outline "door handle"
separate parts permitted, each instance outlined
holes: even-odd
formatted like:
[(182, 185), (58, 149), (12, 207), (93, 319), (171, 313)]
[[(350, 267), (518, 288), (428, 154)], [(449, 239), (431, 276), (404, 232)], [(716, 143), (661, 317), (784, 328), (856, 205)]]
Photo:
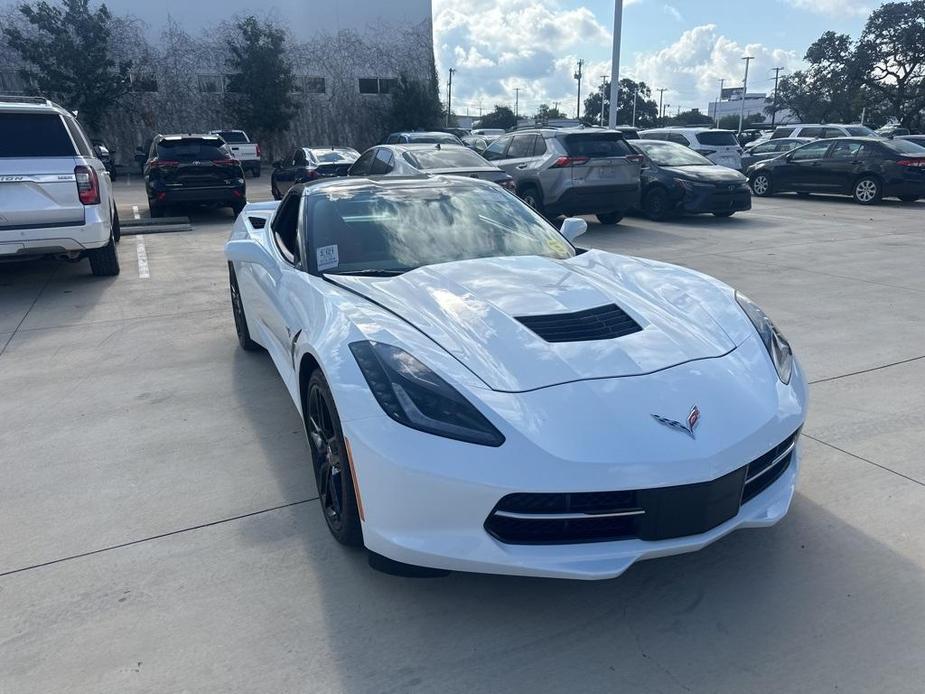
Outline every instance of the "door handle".
[(522, 164), (516, 166), (516, 168), (520, 170), (526, 169), (528, 166), (527, 162)]

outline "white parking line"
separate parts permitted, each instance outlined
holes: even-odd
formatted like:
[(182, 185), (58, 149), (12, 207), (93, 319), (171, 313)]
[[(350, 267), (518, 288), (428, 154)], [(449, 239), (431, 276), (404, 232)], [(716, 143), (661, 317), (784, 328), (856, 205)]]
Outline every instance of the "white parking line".
[(136, 250), (139, 279), (146, 279), (150, 277), (144, 237), (141, 235), (135, 236), (136, 244)]
[(140, 216), (139, 209), (137, 205), (133, 205), (132, 208), (133, 215), (135, 220), (139, 220)]

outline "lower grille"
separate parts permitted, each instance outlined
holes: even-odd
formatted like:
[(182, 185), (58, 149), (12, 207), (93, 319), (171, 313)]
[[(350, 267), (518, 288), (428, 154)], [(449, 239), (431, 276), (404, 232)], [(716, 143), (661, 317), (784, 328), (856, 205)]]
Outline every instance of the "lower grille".
[(514, 493), (503, 497), (485, 521), (485, 530), (499, 541), (509, 544), (568, 544), (635, 539), (655, 541), (704, 533), (737, 515), (741, 506), (768, 488), (790, 466), (799, 430), (783, 442), (747, 465), (710, 482), (661, 488), (607, 492), (565, 493)]

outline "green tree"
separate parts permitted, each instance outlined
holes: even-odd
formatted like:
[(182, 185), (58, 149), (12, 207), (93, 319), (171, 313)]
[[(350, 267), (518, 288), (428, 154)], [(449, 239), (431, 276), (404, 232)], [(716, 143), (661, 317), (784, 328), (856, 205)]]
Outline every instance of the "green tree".
[(537, 113), (534, 118), (540, 121), (547, 121), (551, 119), (562, 119), (567, 118), (565, 114), (559, 110), (557, 106), (551, 107), (548, 104), (544, 103), (539, 106)]
[(130, 61), (116, 62), (111, 54), (112, 16), (104, 3), (92, 11), (88, 0), (61, 0), (60, 4), (41, 2), (20, 5), (17, 9), (26, 21), (25, 27), (3, 26), (3, 32), (10, 47), (18, 53), (26, 65), (19, 73), (31, 93), (48, 97), (77, 113), (82, 122), (92, 131), (98, 130), (105, 115), (130, 89)]
[(295, 80), (291, 66), (284, 58), (286, 41), (284, 31), (268, 22), (260, 22), (252, 15), (234, 23), (235, 34), (226, 40), (230, 55), (226, 62), (230, 73), (226, 86), (226, 105), (235, 120), (234, 126), (244, 129), (261, 139), (272, 141), (277, 133), (287, 130), (298, 109), (298, 105), (293, 96)]
[(508, 129), (516, 126), (517, 119), (512, 109), (506, 106), (500, 105), (496, 105), (493, 110), (480, 118), (478, 122), (480, 128), (499, 128)]
[[(629, 125), (633, 123), (633, 100), (636, 99), (636, 125), (640, 127), (651, 127), (656, 125), (658, 108), (657, 103), (651, 99), (651, 90), (643, 81), (637, 82), (624, 77), (620, 82), (617, 116), (617, 124), (624, 125)], [(583, 111), (585, 121), (596, 123), (600, 121), (601, 103), (601, 90), (597, 89), (585, 99)], [(610, 106), (610, 81), (604, 81), (604, 123), (609, 122)]]
[(391, 109), (389, 119), (389, 128), (391, 132), (409, 130), (432, 130), (444, 126), (445, 110), (440, 100), (437, 73), (434, 65), (431, 76), (426, 80), (416, 80), (403, 73), (399, 77), (391, 92)]
[[(723, 116), (719, 119), (718, 126), (721, 129), (738, 131), (739, 121), (739, 114), (731, 114)], [(760, 123), (764, 122), (764, 117), (760, 114), (753, 114), (744, 116), (743, 123), (743, 130)]]
[(677, 115), (666, 119), (668, 125), (681, 126), (708, 126), (713, 123), (713, 119), (696, 108), (686, 111), (682, 111)]

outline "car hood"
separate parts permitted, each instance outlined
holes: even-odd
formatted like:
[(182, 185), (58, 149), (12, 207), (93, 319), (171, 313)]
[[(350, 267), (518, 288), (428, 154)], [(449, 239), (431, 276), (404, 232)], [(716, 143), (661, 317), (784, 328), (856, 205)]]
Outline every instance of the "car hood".
[(746, 178), (739, 172), (727, 167), (717, 165), (713, 166), (707, 165), (701, 166), (662, 167), (662, 170), (670, 173), (677, 178), (700, 182), (721, 183), (741, 183), (746, 181)]
[[(375, 278), (343, 275), (329, 278), (395, 313), (427, 335), (495, 391), (520, 392), (575, 381), (647, 374), (689, 361), (723, 356), (735, 348), (741, 335), (722, 326), (739, 315), (731, 289), (698, 273), (669, 265), (590, 250), (566, 261), (533, 256), (465, 260), (423, 267), (393, 278)], [(576, 342), (548, 342), (518, 321), (516, 317), (571, 313), (616, 303), (639, 324), (643, 330), (613, 339)]]

